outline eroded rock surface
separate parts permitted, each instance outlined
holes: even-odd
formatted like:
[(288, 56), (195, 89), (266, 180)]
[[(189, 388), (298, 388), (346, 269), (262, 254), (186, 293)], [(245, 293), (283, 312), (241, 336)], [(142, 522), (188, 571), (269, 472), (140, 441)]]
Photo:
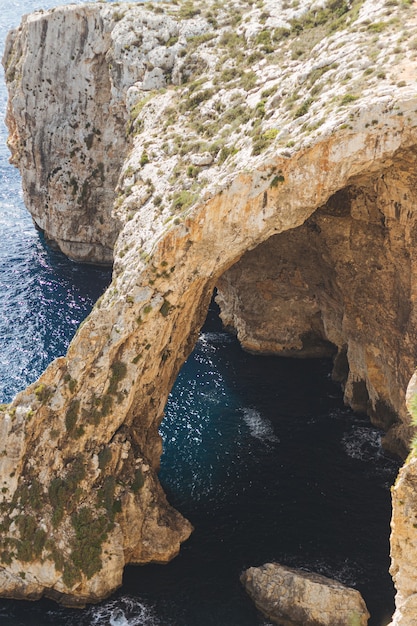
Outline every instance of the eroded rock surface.
[[(259, 291), (276, 306), (277, 315), (290, 315), (297, 332), (283, 334), (280, 321), (275, 338), (269, 335), (269, 306), (263, 307), (266, 333), (254, 336), (249, 310), (241, 314), (250, 331), (241, 339), (252, 349), (295, 350), (303, 346), (301, 335), (332, 342), (339, 350), (339, 375), (346, 378), (346, 397), (355, 404), (359, 398), (384, 422), (380, 408), (385, 403), (390, 421), (402, 420), (396, 431), (397, 443), (406, 449), (411, 425), (404, 409), (401, 383), (414, 365), (414, 212), (417, 129), (415, 14), (407, 2), (390, 8), (380, 1), (333, 2), (323, 7), (300, 2), (297, 9), (271, 0), (262, 8), (243, 2), (134, 5), (96, 3), (30, 15), (9, 38), (4, 59), (10, 95), (8, 118), (13, 159), (21, 169), (26, 200), (37, 224), (71, 257), (105, 263), (114, 255), (113, 282), (71, 343), (67, 355), (52, 363), (36, 384), (21, 392), (9, 407), (2, 407), (0, 594), (11, 597), (38, 597), (43, 594), (73, 605), (102, 599), (120, 584), (124, 564), (166, 561), (174, 556), (192, 528), (167, 502), (157, 478), (161, 446), (158, 430), (169, 391), (184, 360), (193, 347), (215, 284), (246, 253), (275, 235), (305, 248), (305, 255), (327, 272), (339, 257), (326, 247), (343, 248), (343, 257), (322, 285), (303, 268), (296, 271), (294, 254), (289, 255), (283, 277), (295, 306), (289, 312), (276, 293), (277, 268)], [(357, 278), (365, 290), (369, 274), (384, 276), (375, 286), (378, 304), (375, 312), (357, 288)], [(225, 310), (243, 310), (233, 294), (229, 273), (221, 282)], [(385, 253), (372, 247), (376, 260), (364, 252), (374, 236)], [(382, 328), (388, 317), (388, 331), (378, 344), (370, 336)], [(265, 256), (261, 249), (253, 264), (265, 272)], [(271, 239), (271, 262), (282, 262)], [(338, 201), (349, 196), (349, 216)], [(62, 33), (62, 46), (56, 53), (56, 34)], [(383, 47), (375, 38), (383, 32)]]
[(334, 376), (344, 384), (346, 402), (356, 410), (369, 414), (376, 425), (386, 430), (385, 445), (405, 457), (412, 430), (408, 426), (405, 392), (417, 359), (417, 315), (413, 295), (417, 222), (413, 207), (417, 202), (414, 190), (416, 183), (409, 184), (414, 160), (413, 153), (398, 154), (394, 163), (387, 163), (387, 168), (375, 175), (360, 176), (344, 189), (336, 193), (301, 226), (294, 230), (276, 235), (250, 252), (223, 275), (218, 283), (218, 298), (224, 323), (236, 332), (241, 344), (250, 351), (288, 356), (335, 356)]
[[(392, 499), (393, 511), (391, 523), (391, 565), (390, 572), (392, 576), (397, 590), (396, 597), (396, 609), (391, 626), (408, 626), (415, 622), (417, 613), (417, 579), (416, 574), (417, 552), (417, 462), (416, 454), (417, 446), (417, 438), (413, 439), (412, 452), (400, 471), (395, 484), (392, 489)], [(415, 373), (412, 378), (407, 389), (407, 404), (415, 426), (417, 422), (417, 374)]]
[(370, 617), (364, 601), (359, 592), (336, 581), (321, 575), (291, 568), (275, 563), (269, 563), (262, 566), (250, 568), (241, 575), (241, 582), (259, 610), (270, 619), (281, 626), (366, 626)]

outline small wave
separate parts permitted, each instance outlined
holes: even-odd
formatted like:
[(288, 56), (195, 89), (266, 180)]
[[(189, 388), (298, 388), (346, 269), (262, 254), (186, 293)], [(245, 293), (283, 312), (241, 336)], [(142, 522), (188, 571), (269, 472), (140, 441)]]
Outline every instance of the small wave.
[(365, 576), (364, 568), (357, 562), (348, 559), (338, 562), (329, 562), (322, 559), (318, 559), (308, 562), (300, 562), (299, 557), (289, 557), (284, 561), (291, 567), (313, 573), (316, 573), (337, 581), (349, 587), (356, 588), (359, 580), (363, 580)]
[(125, 596), (113, 599), (99, 606), (92, 607), (90, 610), (90, 622), (91, 626), (161, 626), (161, 623), (152, 608), (139, 600)]
[(235, 336), (229, 333), (225, 332), (208, 332), (210, 331), (201, 333), (198, 339), (198, 343), (205, 345), (209, 344), (214, 345), (218, 344), (222, 345), (226, 343), (231, 343), (237, 340), (236, 339)]
[(379, 430), (365, 427), (354, 426), (352, 430), (344, 435), (342, 439), (342, 444), (348, 456), (355, 459), (366, 461), (373, 460), (381, 456), (382, 452), (381, 441), (381, 434)]
[(262, 441), (265, 441), (273, 443), (279, 443), (279, 438), (274, 434), (272, 426), (269, 420), (261, 415), (256, 409), (246, 407), (242, 409), (244, 420), (249, 429), (251, 436)]

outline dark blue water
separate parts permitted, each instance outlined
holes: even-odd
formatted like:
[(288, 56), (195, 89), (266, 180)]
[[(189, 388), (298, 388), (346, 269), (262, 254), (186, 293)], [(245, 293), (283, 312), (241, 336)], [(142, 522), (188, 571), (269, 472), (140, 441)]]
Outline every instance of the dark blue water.
[[(194, 351), (183, 368), (169, 400), (161, 430), (165, 442), (160, 478), (173, 505), (189, 518), (196, 529), (177, 559), (166, 566), (127, 567), (123, 588), (103, 604), (80, 611), (67, 610), (47, 601), (31, 603), (0, 600), (0, 626), (27, 626), (252, 626), (266, 624), (240, 586), (239, 575), (244, 568), (274, 560), (326, 574), (361, 590), (372, 614), (371, 626), (386, 625), (393, 608), (393, 590), (388, 571), (390, 500), (389, 488), (396, 475), (397, 463), (382, 453), (379, 432), (343, 406), (340, 389), (331, 381), (329, 361), (304, 361), (252, 356), (242, 352), (235, 339), (222, 332), (213, 312)], [(109, 271), (75, 264), (45, 247), (22, 204), (18, 172), (7, 163), (6, 131), (1, 127), (0, 148), (0, 402), (9, 401), (14, 394), (36, 378), (52, 359), (63, 354), (77, 327), (109, 281)], [(33, 0), (8, 1), (0, 13), (0, 36), (18, 22), (19, 15), (41, 5)], [(0, 90), (1, 115), (6, 107), (4, 86)]]

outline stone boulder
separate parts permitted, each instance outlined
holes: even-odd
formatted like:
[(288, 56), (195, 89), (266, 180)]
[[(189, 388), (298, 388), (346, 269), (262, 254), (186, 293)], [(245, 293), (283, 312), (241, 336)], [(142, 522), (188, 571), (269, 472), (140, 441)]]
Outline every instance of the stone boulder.
[(249, 595), (254, 601), (258, 609), (273, 621), (283, 626), (367, 626), (369, 615), (364, 600), (359, 592), (336, 581), (318, 574), (298, 570), (275, 563), (269, 563), (262, 566), (250, 568), (242, 574), (241, 581)]

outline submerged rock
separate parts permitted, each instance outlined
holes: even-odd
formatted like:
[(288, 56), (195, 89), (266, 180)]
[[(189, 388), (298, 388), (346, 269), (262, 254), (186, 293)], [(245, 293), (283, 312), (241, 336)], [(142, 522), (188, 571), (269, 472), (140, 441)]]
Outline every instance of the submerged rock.
[(275, 563), (269, 563), (257, 568), (250, 568), (242, 574), (241, 581), (258, 608), (263, 613), (271, 620), (283, 626), (366, 626), (370, 617), (363, 599), (359, 592), (336, 581), (321, 575), (291, 568)]

